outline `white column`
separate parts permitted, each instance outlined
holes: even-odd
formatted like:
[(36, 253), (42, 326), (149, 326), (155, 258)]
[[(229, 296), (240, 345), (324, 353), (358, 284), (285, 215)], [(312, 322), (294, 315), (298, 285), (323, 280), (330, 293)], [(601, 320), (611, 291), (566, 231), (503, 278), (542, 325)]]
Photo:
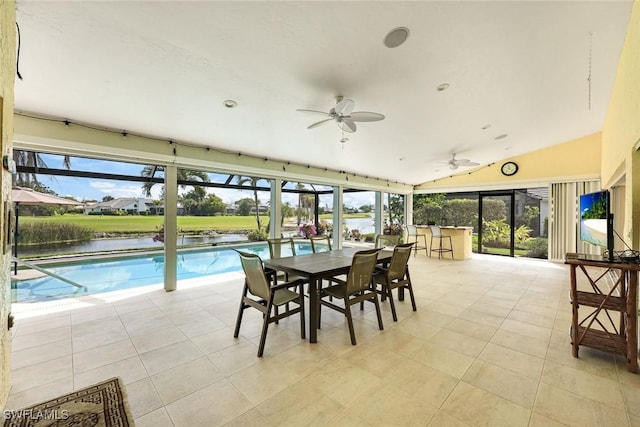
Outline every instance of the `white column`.
[(343, 221), (343, 186), (334, 186), (333, 189), (333, 238), (332, 247), (336, 249), (341, 249), (343, 240), (343, 229), (342, 225)]
[[(405, 196), (405, 225), (414, 225), (413, 218), (413, 193), (410, 193)], [(407, 231), (405, 226), (405, 230), (403, 232), (403, 241), (406, 242), (408, 241), (408, 236)]]
[(279, 238), (282, 232), (281, 228), (282, 206), (282, 199), (281, 195), (282, 193), (281, 189), (282, 179), (278, 178), (271, 180), (270, 205), (270, 238)]
[(405, 223), (410, 225), (413, 224), (413, 193), (412, 193), (405, 195)]
[(377, 236), (377, 234), (382, 234), (382, 230), (384, 221), (383, 213), (384, 197), (384, 193), (377, 191), (375, 194), (375, 223), (374, 232)]
[(176, 290), (177, 282), (177, 187), (177, 166), (170, 165), (165, 167), (165, 180), (164, 184), (165, 188), (164, 231), (165, 236), (164, 243), (164, 256), (165, 260), (164, 277), (164, 285), (165, 291), (172, 291)]

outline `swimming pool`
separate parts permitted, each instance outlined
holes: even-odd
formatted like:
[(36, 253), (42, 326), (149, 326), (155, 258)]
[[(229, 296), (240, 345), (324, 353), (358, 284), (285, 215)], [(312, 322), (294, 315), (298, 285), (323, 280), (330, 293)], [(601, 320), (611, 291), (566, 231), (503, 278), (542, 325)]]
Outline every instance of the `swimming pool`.
[[(47, 265), (46, 269), (53, 272), (57, 275), (87, 287), (86, 292), (58, 279), (48, 276), (22, 281), (12, 282), (12, 301), (21, 303), (46, 301), (77, 296), (101, 293), (164, 283), (164, 255), (160, 253), (144, 255), (134, 255), (112, 258), (101, 258)], [(239, 256), (230, 246), (201, 249), (182, 250), (178, 252), (177, 265), (177, 281), (224, 273), (241, 271)], [(269, 251), (266, 242), (253, 244), (232, 246), (241, 250), (258, 254), (263, 259), (269, 259)], [(296, 242), (296, 254), (311, 253), (310, 242)]]

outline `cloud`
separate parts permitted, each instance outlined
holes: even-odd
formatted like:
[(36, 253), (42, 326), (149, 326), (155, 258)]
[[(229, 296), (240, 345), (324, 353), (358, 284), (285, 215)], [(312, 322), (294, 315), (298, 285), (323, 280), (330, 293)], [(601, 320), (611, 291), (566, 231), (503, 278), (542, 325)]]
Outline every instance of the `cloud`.
[(100, 181), (91, 181), (90, 180), (89, 185), (91, 188), (103, 191), (108, 191), (106, 190), (112, 189), (116, 187), (116, 185), (114, 182)]

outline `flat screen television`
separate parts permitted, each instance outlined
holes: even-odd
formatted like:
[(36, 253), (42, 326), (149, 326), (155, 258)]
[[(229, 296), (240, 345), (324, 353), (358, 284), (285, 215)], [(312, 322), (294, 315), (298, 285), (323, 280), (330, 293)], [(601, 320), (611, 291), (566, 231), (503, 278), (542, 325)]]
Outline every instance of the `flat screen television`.
[(603, 248), (607, 251), (603, 260), (613, 262), (614, 260), (614, 253), (613, 248), (614, 244), (613, 217), (610, 207), (610, 193), (607, 190), (581, 195), (579, 199), (580, 213), (580, 240)]

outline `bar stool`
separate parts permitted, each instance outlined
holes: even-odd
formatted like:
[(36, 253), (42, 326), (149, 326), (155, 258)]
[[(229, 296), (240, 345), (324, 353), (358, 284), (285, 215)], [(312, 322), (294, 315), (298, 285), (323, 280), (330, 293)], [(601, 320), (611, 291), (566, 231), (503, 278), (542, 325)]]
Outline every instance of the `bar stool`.
[[(431, 244), (430, 242), (431, 249), (429, 255), (431, 258), (431, 252), (438, 252), (440, 259), (443, 252), (451, 252), (451, 258), (454, 259), (453, 252), (451, 236), (442, 235), (440, 227), (436, 225), (432, 225), (428, 227), (430, 227), (431, 233)], [(442, 243), (442, 239), (449, 239), (449, 248), (443, 248)], [(434, 238), (439, 239), (439, 244), (437, 248), (434, 248), (433, 241)]]
[[(428, 249), (426, 238), (426, 235), (422, 234), (418, 234), (416, 225), (407, 225), (407, 232), (408, 234), (407, 239), (407, 243), (411, 243), (413, 237), (413, 242), (415, 242), (414, 251), (414, 256), (416, 255), (418, 250), (424, 249), (426, 254), (429, 254)], [(418, 240), (421, 236), (424, 242), (424, 246), (419, 246)]]

